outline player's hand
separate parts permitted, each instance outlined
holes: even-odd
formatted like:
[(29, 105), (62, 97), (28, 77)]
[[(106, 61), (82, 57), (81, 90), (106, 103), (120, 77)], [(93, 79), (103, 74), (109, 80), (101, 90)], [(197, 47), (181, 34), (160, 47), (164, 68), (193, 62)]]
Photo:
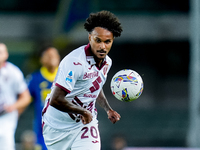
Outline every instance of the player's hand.
[(15, 105), (8, 105), (4, 106), (4, 108), (5, 112), (9, 113), (15, 110), (16, 110), (16, 109)]
[(91, 122), (93, 117), (92, 116), (91, 112), (87, 110), (85, 111), (84, 112), (81, 116), (81, 119), (83, 124), (87, 124)]
[(107, 112), (108, 116), (108, 119), (114, 124), (118, 121), (119, 121), (121, 117), (120, 114), (119, 115), (116, 111), (112, 110), (108, 110)]

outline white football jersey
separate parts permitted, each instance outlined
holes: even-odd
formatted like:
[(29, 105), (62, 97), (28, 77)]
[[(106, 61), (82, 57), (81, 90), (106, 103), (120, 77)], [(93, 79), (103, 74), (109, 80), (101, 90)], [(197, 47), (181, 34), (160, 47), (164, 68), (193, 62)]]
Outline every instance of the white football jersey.
[(70, 129), (76, 128), (83, 125), (79, 114), (75, 114), (63, 112), (49, 105), (49, 100), (53, 91), (55, 86), (59, 87), (68, 92), (66, 96), (67, 99), (76, 105), (83, 107), (92, 112), (93, 117), (93, 121), (97, 121), (97, 111), (95, 107), (96, 98), (97, 98), (106, 80), (108, 72), (111, 66), (112, 62), (110, 58), (107, 55), (104, 60), (101, 68), (98, 68), (90, 50), (90, 44), (83, 46), (76, 49), (67, 55), (61, 62), (59, 66), (58, 72), (52, 87), (51, 93), (47, 96), (45, 104), (43, 111), (43, 119), (44, 123), (49, 125), (50, 127), (58, 129)]
[[(9, 62), (6, 62), (4, 66), (1, 68), (0, 69), (0, 109), (3, 110), (3, 106), (6, 105), (10, 105), (16, 102), (18, 94), (22, 93), (23, 92), (27, 89), (27, 85), (24, 79), (24, 77), (21, 71), (18, 67), (13, 64)], [(11, 127), (14, 128), (16, 127), (18, 118), (18, 112), (16, 111), (12, 111), (14, 112), (4, 114), (0, 116), (0, 124), (4, 126), (1, 126), (0, 130), (4, 130), (3, 127)]]

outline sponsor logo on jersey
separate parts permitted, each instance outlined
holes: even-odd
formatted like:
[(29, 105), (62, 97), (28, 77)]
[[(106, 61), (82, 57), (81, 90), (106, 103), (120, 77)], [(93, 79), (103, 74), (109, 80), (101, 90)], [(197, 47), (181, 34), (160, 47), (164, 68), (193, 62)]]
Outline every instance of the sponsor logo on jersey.
[(96, 77), (98, 77), (98, 71), (96, 71), (94, 72), (88, 73), (86, 72), (83, 77), (83, 79), (88, 79)]
[(87, 94), (82, 95), (85, 97), (92, 98), (96, 98), (97, 96), (98, 95)]
[(73, 72), (71, 70), (68, 74), (67, 78), (66, 76), (66, 81), (68, 82), (72, 82), (72, 80)]

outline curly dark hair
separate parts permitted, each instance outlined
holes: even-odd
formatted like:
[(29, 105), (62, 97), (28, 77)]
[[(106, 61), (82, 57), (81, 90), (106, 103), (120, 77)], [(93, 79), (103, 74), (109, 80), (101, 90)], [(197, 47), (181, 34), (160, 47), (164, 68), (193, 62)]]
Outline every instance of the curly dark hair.
[(84, 26), (86, 30), (90, 33), (92, 32), (95, 27), (101, 27), (106, 29), (112, 32), (114, 37), (118, 37), (120, 36), (122, 31), (123, 31), (122, 28), (121, 24), (116, 16), (112, 13), (108, 11), (102, 10), (104, 11), (102, 11), (95, 13), (91, 13), (88, 18), (87, 18), (85, 23)]

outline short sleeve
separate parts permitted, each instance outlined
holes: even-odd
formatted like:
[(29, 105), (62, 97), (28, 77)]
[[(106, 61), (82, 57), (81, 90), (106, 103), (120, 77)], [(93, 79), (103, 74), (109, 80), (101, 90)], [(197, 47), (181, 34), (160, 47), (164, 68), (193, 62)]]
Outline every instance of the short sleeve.
[(14, 89), (17, 94), (21, 94), (22, 93), (27, 89), (27, 85), (25, 80), (23, 74), (20, 69), (17, 68), (15, 71), (16, 71), (15, 76), (15, 78)]
[(81, 61), (76, 58), (72, 57), (65, 57), (61, 63), (60, 63), (57, 75), (55, 80), (56, 86), (60, 86), (61, 87), (68, 92), (68, 93), (72, 91), (77, 80), (81, 77), (83, 68), (83, 63), (79, 62)]

